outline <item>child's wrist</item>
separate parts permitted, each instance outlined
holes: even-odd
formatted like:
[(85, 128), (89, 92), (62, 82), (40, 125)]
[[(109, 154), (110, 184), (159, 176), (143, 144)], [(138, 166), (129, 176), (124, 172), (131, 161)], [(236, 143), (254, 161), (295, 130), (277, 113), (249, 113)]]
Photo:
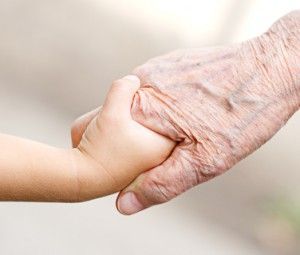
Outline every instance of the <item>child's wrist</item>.
[(107, 171), (97, 162), (90, 156), (83, 151), (77, 148), (71, 150), (72, 158), (71, 162), (72, 171), (76, 177), (76, 182), (74, 185), (76, 189), (76, 193), (77, 195), (76, 202), (82, 202), (94, 199), (110, 194), (107, 191)]

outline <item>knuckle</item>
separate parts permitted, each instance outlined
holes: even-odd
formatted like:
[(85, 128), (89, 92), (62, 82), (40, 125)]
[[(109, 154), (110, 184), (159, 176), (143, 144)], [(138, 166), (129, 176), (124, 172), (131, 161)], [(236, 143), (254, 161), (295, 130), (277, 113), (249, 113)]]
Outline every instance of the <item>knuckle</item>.
[(147, 62), (147, 63), (140, 66), (134, 69), (133, 73), (140, 78), (144, 77), (148, 77), (146, 76), (150, 75), (150, 71), (152, 66), (150, 65), (150, 61)]
[(176, 187), (170, 183), (171, 182), (165, 183), (163, 182), (158, 179), (150, 179), (145, 183), (147, 192), (146, 198), (153, 204), (158, 204), (167, 202), (175, 197), (180, 193), (182, 192), (177, 192)]
[(228, 168), (228, 167), (225, 161), (221, 158), (218, 158), (217, 156), (212, 159), (198, 164), (198, 169), (195, 174), (197, 177), (198, 184), (207, 181), (216, 177), (220, 175), (225, 172)]
[[(202, 183), (215, 177), (223, 173), (230, 168), (229, 162), (228, 160), (229, 156), (220, 149), (216, 148), (211, 150), (203, 148), (203, 144), (197, 143), (196, 147), (192, 153), (191, 161), (190, 159), (191, 168), (197, 170), (193, 170), (197, 179), (198, 184)], [(213, 148), (213, 146), (209, 146), (209, 148)]]

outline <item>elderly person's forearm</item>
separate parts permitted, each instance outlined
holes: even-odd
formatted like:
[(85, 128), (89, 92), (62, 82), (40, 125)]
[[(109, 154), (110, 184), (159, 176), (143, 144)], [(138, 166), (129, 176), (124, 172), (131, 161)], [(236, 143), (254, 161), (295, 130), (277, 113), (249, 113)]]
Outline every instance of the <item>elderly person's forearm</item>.
[[(257, 38), (257, 42), (255, 49), (251, 41), (247, 42), (249, 46), (255, 54), (257, 68), (261, 69), (265, 72), (267, 77), (277, 85), (274, 89), (280, 99), (294, 94), (298, 97), (292, 97), (293, 100), (289, 101), (290, 107), (295, 107), (296, 111), (299, 109), (300, 93), (300, 11), (295, 11), (277, 21), (265, 34)], [(259, 56), (264, 56), (262, 61)]]

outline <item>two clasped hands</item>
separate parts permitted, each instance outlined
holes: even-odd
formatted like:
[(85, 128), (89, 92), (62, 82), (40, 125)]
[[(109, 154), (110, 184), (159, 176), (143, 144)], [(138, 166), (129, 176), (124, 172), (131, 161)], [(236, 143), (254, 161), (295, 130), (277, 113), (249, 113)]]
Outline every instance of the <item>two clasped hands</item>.
[(300, 107), (300, 11), (295, 11), (278, 20), (267, 32), (260, 36), (240, 44), (211, 48), (181, 50), (152, 60), (134, 70), (133, 74), (113, 82), (110, 90), (102, 107), (85, 115), (77, 120), (72, 127), (73, 149), (66, 150), (6, 135), (0, 135), (2, 150), (0, 154), (0, 201), (45, 201), (80, 202), (100, 197), (120, 191), (117, 202), (118, 210), (124, 214), (132, 214), (151, 206), (168, 201), (187, 190), (224, 172), (268, 141)]

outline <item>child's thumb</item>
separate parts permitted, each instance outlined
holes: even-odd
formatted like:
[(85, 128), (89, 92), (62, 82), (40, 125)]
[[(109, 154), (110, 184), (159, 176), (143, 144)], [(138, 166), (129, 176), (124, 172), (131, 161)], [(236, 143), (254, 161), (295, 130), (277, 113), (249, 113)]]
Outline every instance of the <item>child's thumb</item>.
[(140, 81), (137, 76), (129, 75), (131, 76), (126, 76), (120, 80), (114, 81), (106, 98), (105, 102), (103, 106), (103, 112), (107, 113), (112, 116), (127, 117), (131, 117), (130, 112), (133, 99), (135, 94), (140, 86)]

